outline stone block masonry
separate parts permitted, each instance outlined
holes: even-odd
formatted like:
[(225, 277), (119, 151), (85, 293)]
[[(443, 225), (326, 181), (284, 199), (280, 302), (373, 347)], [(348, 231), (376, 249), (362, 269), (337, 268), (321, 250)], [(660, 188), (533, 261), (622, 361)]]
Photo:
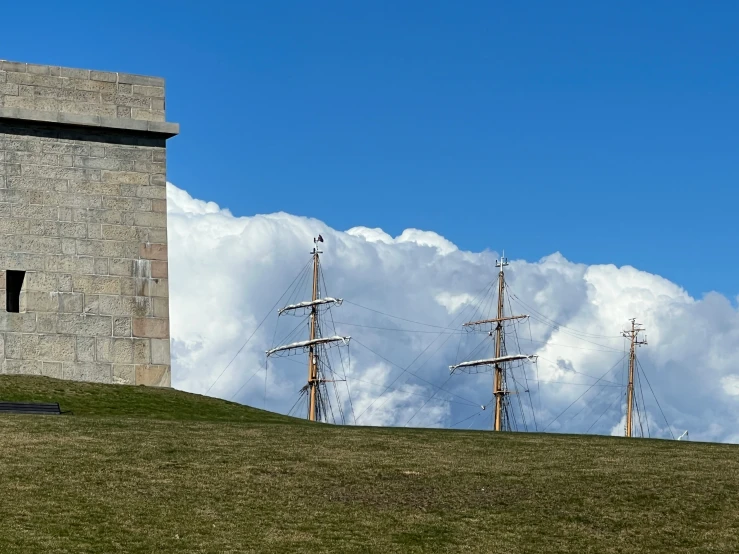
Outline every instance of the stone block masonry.
[(109, 383), (171, 386), (167, 251), (166, 184), (166, 140), (179, 132), (178, 125), (165, 121), (165, 80), (146, 76), (0, 61), (0, 373), (46, 375), (58, 378)]

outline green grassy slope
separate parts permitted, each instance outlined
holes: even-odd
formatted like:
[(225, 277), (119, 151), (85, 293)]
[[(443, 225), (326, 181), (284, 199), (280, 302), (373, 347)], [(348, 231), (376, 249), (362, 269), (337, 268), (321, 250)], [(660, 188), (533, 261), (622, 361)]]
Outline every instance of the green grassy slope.
[[(318, 426), (212, 399), (172, 391), (71, 383), (28, 377), (1, 377), (0, 399), (58, 399), (74, 416), (0, 416), (0, 521), (0, 552), (629, 552), (739, 552), (739, 448), (726, 445), (554, 435)], [(110, 406), (114, 399), (126, 405), (124, 412)]]
[(232, 421), (236, 422), (305, 424), (305, 421), (210, 397), (192, 394), (170, 389), (160, 389), (140, 386), (106, 385), (58, 380), (45, 377), (0, 375), (0, 401), (59, 402), (62, 412), (69, 412), (75, 416), (161, 419), (166, 420), (211, 421)]

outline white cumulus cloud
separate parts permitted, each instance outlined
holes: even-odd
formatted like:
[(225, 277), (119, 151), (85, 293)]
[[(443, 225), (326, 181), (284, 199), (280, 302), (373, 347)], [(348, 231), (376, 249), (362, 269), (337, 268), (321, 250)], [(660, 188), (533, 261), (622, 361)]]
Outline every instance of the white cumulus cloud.
[[(334, 230), (319, 220), (279, 213), (238, 218), (214, 203), (199, 200), (170, 184), (168, 190), (173, 385), (181, 389), (218, 396), (285, 413), (294, 405), (307, 374), (305, 356), (275, 360), (266, 372), (264, 352), (301, 320), (277, 318), (277, 301), (310, 258), (313, 236), (324, 236), (322, 261), (328, 294), (348, 301), (332, 310), (337, 333), (354, 337), (348, 351), (342, 354), (349, 387), (341, 383), (338, 390), (345, 411), (367, 425), (452, 426), (489, 429), (491, 411), (479, 408), (491, 401), (491, 374), (450, 376), (448, 366), (470, 355), (492, 355), (492, 341), (483, 335), (458, 331), (468, 315), (493, 312), (492, 296), (479, 299), (496, 279), (496, 252), (466, 252), (435, 232), (408, 229), (396, 238), (379, 229), (358, 227), (345, 231)], [(527, 365), (526, 382), (519, 371), (512, 404), (533, 402), (534, 412), (526, 410), (527, 426), (551, 431), (623, 434), (624, 339), (619, 336), (633, 316), (645, 327), (648, 344), (639, 348), (642, 426), (653, 436), (670, 437), (663, 412), (676, 435), (688, 428), (691, 440), (736, 441), (739, 410), (739, 313), (730, 300), (714, 292), (695, 299), (677, 285), (661, 277), (627, 266), (577, 264), (556, 253), (537, 261), (512, 260), (506, 274), (512, 301), (505, 309), (533, 316), (511, 328), (507, 348), (539, 356), (537, 365)], [(307, 339), (307, 329), (297, 328), (294, 336)], [(223, 373), (251, 333), (253, 337)], [(597, 386), (587, 389), (611, 368)]]

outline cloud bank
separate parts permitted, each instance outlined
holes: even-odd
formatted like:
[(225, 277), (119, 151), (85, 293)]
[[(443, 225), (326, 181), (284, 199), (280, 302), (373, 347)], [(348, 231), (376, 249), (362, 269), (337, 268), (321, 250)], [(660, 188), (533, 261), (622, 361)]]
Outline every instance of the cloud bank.
[[(264, 353), (287, 328), (274, 305), (310, 257), (312, 238), (320, 233), (325, 239), (323, 262), (328, 294), (348, 300), (333, 311), (337, 332), (354, 337), (345, 362), (354, 415), (361, 424), (490, 428), (490, 411), (479, 408), (491, 401), (491, 375), (449, 375), (448, 366), (472, 354), (492, 355), (489, 338), (457, 331), (467, 315), (489, 311), (485, 301), (475, 313), (473, 308), (496, 277), (496, 252), (465, 252), (434, 232), (409, 229), (394, 238), (379, 229), (359, 227), (339, 232), (318, 220), (281, 213), (238, 218), (213, 203), (199, 200), (170, 184), (168, 189), (173, 365), (173, 386), (187, 391), (210, 394), (287, 414), (306, 380), (305, 356), (271, 362), (266, 372)], [(539, 355), (538, 364), (527, 367), (527, 382), (520, 385), (522, 403), (533, 402), (534, 412), (527, 411), (527, 426), (555, 432), (623, 434), (623, 390), (625, 342), (620, 333), (634, 316), (645, 326), (649, 344), (638, 350), (642, 371), (644, 427), (653, 436), (670, 437), (663, 413), (676, 436), (688, 429), (692, 440), (739, 442), (736, 426), (739, 413), (739, 314), (728, 298), (711, 292), (698, 300), (667, 279), (626, 266), (576, 264), (555, 253), (537, 261), (512, 260), (506, 274), (513, 300), (508, 309), (533, 316), (512, 330), (507, 342), (511, 351), (517, 338), (522, 352)], [(255, 333), (227, 370), (223, 371), (251, 334)], [(345, 411), (351, 410), (343, 387)], [(613, 367), (594, 388), (588, 388)]]

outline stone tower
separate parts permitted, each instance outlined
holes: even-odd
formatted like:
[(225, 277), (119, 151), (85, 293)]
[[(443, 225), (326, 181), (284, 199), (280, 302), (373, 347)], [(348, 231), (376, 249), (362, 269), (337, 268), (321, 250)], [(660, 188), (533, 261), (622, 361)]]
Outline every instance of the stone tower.
[(96, 382), (171, 386), (169, 327), (166, 196), (166, 140), (178, 134), (179, 125), (165, 122), (164, 79), (146, 76), (0, 61), (0, 373), (45, 375), (58, 378)]

